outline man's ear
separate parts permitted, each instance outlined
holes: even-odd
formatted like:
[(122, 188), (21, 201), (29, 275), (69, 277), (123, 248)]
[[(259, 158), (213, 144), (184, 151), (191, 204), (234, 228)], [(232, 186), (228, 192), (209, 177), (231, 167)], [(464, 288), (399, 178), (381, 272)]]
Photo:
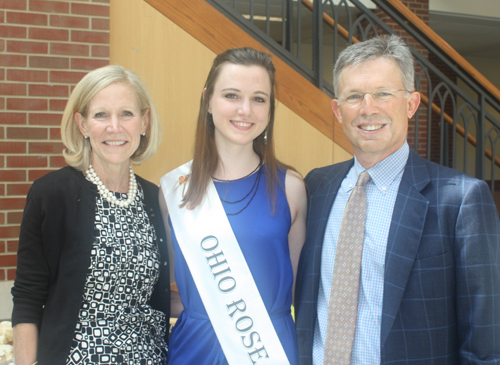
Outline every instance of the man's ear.
[(333, 99), (331, 103), (331, 106), (334, 113), (339, 123), (342, 124), (342, 115), (341, 113), (339, 104), (338, 99)]
[(407, 100), (408, 102), (408, 119), (412, 118), (419, 106), (421, 101), (421, 96), (419, 92), (411, 92)]

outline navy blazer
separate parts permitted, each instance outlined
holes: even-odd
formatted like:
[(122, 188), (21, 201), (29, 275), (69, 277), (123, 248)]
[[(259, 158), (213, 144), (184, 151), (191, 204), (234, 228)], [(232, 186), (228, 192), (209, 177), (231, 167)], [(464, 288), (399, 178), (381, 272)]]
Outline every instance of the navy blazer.
[[(500, 225), (497, 210), (486, 183), (455, 170), (438, 165), (421, 158), (411, 149), (397, 195), (388, 237), (385, 264), (384, 287), (381, 330), (381, 364), (500, 364)], [(300, 257), (295, 295), (295, 308), (300, 360), (301, 365), (312, 364), (312, 347), (316, 321), (322, 247), (327, 222), (338, 190), (354, 160), (312, 170), (305, 179), (310, 192), (308, 209), (307, 238)]]

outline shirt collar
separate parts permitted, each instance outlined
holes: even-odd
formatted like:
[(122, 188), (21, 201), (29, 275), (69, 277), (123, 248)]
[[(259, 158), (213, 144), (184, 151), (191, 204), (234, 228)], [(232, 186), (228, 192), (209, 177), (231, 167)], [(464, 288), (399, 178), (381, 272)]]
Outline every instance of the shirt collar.
[[(389, 186), (404, 169), (409, 155), (409, 147), (406, 140), (401, 148), (400, 148), (392, 154), (368, 169), (368, 171), (375, 186), (382, 192), (386, 192)], [(358, 177), (365, 169), (354, 156), (355, 161), (354, 165), (347, 177), (349, 181), (348, 190), (349, 191), (354, 187)]]

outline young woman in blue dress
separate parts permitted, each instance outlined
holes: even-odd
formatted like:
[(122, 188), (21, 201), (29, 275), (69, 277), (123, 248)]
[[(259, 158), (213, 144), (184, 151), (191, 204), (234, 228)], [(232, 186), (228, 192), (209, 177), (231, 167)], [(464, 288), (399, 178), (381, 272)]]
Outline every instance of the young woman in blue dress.
[[(275, 69), (269, 54), (249, 48), (228, 49), (216, 57), (202, 93), (192, 162), (164, 176), (161, 181), (160, 200), (167, 229), (171, 228), (170, 242), (175, 252), (175, 280), (181, 296), (173, 299), (172, 316), (179, 316), (172, 332), (169, 347), (169, 364), (298, 364), (297, 342), (294, 323), (290, 311), (299, 256), (305, 239), (306, 191), (302, 178), (295, 170), (278, 161), (275, 156), (273, 139), (275, 110)], [(201, 255), (200, 261), (196, 261), (195, 255)], [(234, 248), (237, 252), (234, 256), (230, 253)], [(236, 261), (240, 254), (244, 261)]]

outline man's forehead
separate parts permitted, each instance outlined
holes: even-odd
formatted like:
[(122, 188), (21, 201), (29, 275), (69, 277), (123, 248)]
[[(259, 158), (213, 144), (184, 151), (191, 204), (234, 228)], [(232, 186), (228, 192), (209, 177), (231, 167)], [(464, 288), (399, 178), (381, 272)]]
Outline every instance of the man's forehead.
[[(392, 59), (384, 57), (378, 57), (367, 61), (359, 62), (354, 64), (348, 65), (342, 70), (339, 76), (339, 85), (342, 90), (350, 85), (345, 83), (349, 83), (359, 76), (359, 72), (366, 72), (366, 69), (373, 65), (377, 64), (377, 67), (370, 70), (370, 75), (374, 75), (375, 77), (380, 75), (380, 71), (384, 71), (388, 68), (395, 67), (398, 72), (396, 73), (391, 73), (392, 76), (397, 77), (398, 83), (403, 81), (402, 80), (401, 74), (398, 63)], [(390, 81), (381, 77), (381, 81)], [(379, 87), (385, 87), (382, 83)], [(353, 70), (356, 72), (348, 72)], [(345, 77), (349, 77), (348, 81)]]
[(349, 64), (342, 70), (341, 75), (347, 70), (356, 69), (365, 69), (371, 65), (376, 64), (374, 63), (383, 64), (385, 63), (387, 67), (393, 66), (398, 67), (397, 63), (394, 59), (386, 57), (380, 56), (381, 57), (377, 57), (362, 61)]

